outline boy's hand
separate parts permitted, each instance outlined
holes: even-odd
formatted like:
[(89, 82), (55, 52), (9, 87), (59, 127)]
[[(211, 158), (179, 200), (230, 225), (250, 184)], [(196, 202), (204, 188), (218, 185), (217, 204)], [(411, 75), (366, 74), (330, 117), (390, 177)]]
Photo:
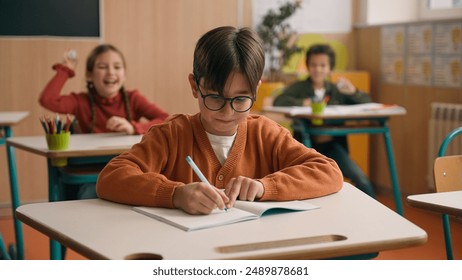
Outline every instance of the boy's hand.
[(342, 77), (340, 77), (337, 83), (337, 87), (340, 92), (347, 95), (351, 95), (355, 93), (356, 92), (356, 88), (355, 87), (348, 79)]
[(237, 198), (240, 200), (253, 201), (263, 196), (264, 190), (263, 184), (259, 181), (246, 177), (242, 176), (238, 176), (237, 178), (232, 178), (225, 188), (225, 193), (229, 199), (228, 205), (228, 208), (232, 208)]
[(190, 214), (210, 214), (215, 208), (219, 208), (221, 210), (225, 209), (225, 204), (229, 201), (228, 197), (223, 193), (225, 192), (219, 190), (214, 187), (211, 187), (204, 183), (200, 182), (193, 182), (195, 183), (188, 184), (181, 186), (177, 187), (173, 195), (173, 203), (175, 207), (181, 209), (186, 212)]
[(113, 115), (106, 123), (106, 128), (109, 130), (117, 132), (124, 132), (129, 135), (135, 134), (135, 130), (132, 124), (126, 119), (122, 117), (114, 116)]

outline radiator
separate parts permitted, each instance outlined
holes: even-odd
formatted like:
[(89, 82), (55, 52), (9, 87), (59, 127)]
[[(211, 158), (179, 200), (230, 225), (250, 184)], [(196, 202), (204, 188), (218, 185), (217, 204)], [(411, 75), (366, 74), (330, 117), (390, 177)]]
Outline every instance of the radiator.
[[(434, 191), (433, 167), (434, 161), (438, 155), (438, 153), (440, 146), (447, 134), (456, 128), (462, 126), (462, 104), (444, 103), (432, 103), (432, 107), (431, 116), (429, 124), (428, 171), (428, 175), (427, 177), (430, 189)], [(462, 141), (458, 140), (453, 140), (448, 146), (445, 155), (453, 155), (462, 154)]]

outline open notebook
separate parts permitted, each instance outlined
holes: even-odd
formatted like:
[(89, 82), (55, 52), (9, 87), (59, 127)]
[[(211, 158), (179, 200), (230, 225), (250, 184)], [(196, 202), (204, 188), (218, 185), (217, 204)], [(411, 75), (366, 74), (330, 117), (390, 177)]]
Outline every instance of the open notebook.
[(203, 229), (225, 225), (259, 218), (265, 214), (272, 214), (283, 213), (293, 211), (303, 211), (317, 209), (319, 207), (304, 201), (267, 202), (258, 202), (236, 201), (234, 207), (226, 211), (222, 211), (217, 209), (208, 215), (191, 215), (179, 209), (156, 208), (150, 207), (134, 207), (133, 210), (140, 213), (172, 225), (186, 231), (190, 231)]

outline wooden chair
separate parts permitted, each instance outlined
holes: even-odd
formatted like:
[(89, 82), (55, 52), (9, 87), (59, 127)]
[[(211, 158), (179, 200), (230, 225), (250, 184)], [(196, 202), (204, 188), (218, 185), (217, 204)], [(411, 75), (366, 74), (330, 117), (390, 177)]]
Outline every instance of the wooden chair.
[[(434, 177), (436, 192), (442, 192), (462, 190), (462, 155), (444, 156), (447, 148), (451, 141), (458, 135), (462, 133), (462, 127), (460, 127), (455, 129), (446, 136), (440, 146), (438, 156), (435, 160), (434, 165)], [(452, 243), (450, 229), (449, 216), (443, 213), (442, 218), (446, 249), (447, 259), (452, 260), (453, 258)]]

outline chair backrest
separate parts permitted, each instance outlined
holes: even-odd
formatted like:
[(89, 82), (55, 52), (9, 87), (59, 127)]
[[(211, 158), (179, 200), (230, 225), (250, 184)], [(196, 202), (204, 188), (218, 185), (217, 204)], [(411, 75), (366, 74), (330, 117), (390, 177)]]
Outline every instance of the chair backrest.
[(434, 164), (434, 176), (436, 191), (439, 192), (444, 192), (451, 191), (462, 190), (462, 155), (456, 155), (454, 156), (445, 156), (436, 158)]
[(370, 76), (369, 72), (365, 71), (343, 71), (335, 72), (335, 71), (331, 73), (331, 82), (336, 83), (340, 77), (343, 77), (349, 80), (356, 87), (360, 90), (366, 93), (370, 93)]
[(458, 127), (446, 135), (441, 144), (439, 149), (438, 156), (434, 162), (434, 180), (435, 184), (436, 192), (442, 192), (451, 191), (462, 190), (462, 155), (446, 156), (445, 155), (446, 150), (448, 146), (455, 137), (462, 134), (462, 127)]

